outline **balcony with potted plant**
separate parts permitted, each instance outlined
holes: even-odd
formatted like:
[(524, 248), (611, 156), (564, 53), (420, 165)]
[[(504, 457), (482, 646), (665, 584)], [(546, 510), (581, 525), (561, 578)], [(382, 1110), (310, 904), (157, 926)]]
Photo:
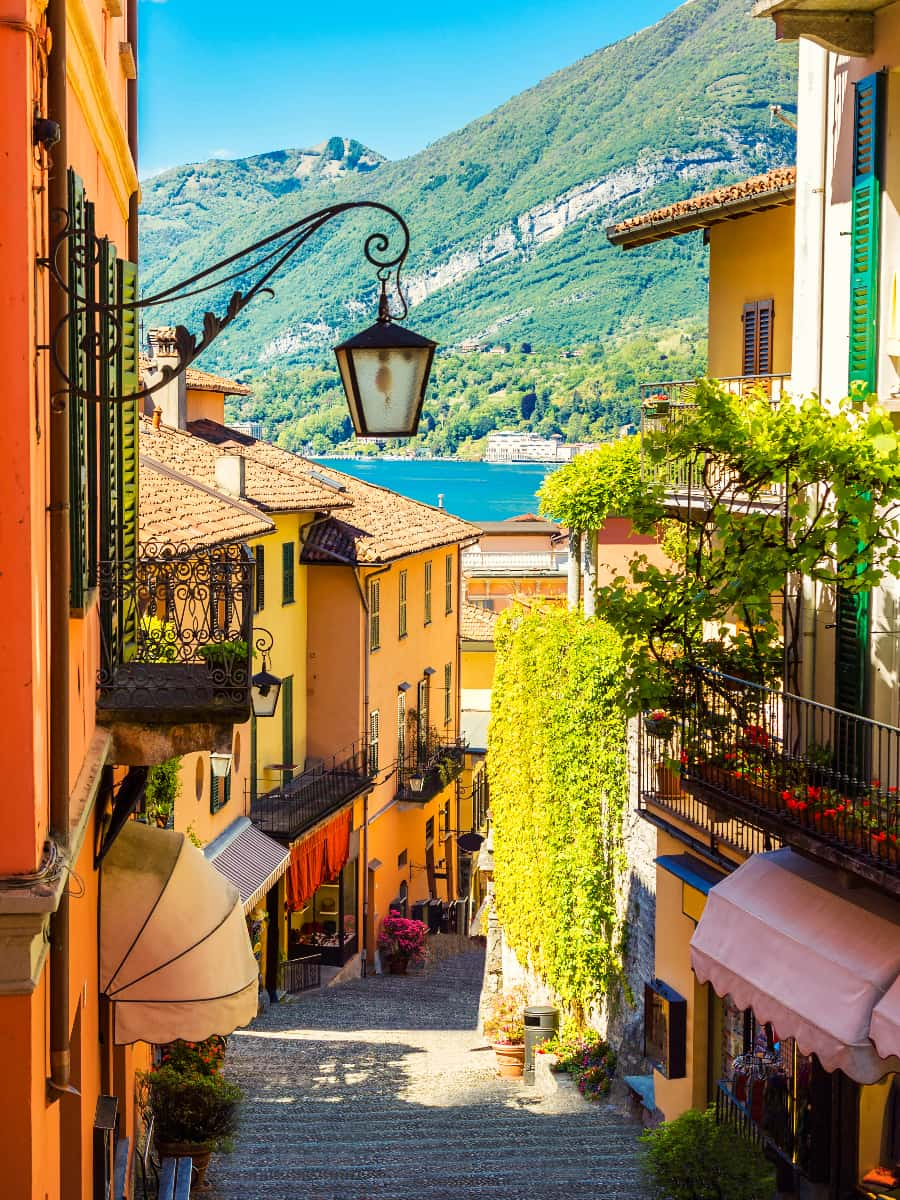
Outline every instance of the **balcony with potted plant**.
[(415, 746), (407, 759), (398, 763), (398, 773), (396, 799), (407, 803), (424, 804), (432, 800), (455, 781), (462, 772), (465, 760), (465, 740), (461, 738), (441, 738), (432, 731), (426, 740)]
[(101, 646), (97, 708), (98, 720), (110, 727), (117, 741), (117, 762), (158, 762), (196, 749), (230, 745), (232, 726), (249, 719), (251, 704), (251, 666), (253, 562), (245, 547), (237, 543), (210, 549), (179, 546), (145, 546), (136, 560), (103, 561), (99, 565)]

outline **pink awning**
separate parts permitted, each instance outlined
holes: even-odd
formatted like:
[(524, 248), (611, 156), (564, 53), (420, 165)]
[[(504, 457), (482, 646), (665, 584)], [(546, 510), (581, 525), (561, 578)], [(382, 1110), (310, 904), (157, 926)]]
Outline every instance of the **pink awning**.
[(898, 979), (874, 1008), (871, 1023), (871, 1037), (880, 1055), (886, 1058), (890, 1056), (900, 1057), (900, 979)]
[[(751, 1008), (760, 1022), (770, 1022), (780, 1037), (794, 1036), (802, 1052), (816, 1054), (827, 1071), (841, 1070), (859, 1083), (872, 1083), (900, 1067), (900, 1059), (881, 1055), (870, 1038), (873, 1011), (900, 975), (900, 904), (868, 888), (841, 888), (837, 871), (809, 861), (787, 848), (754, 856), (711, 889), (703, 914), (691, 942), (692, 966), (700, 982), (709, 982), (719, 995), (729, 994), (740, 1008)], [(883, 1041), (882, 1048), (896, 1050), (896, 1039)]]

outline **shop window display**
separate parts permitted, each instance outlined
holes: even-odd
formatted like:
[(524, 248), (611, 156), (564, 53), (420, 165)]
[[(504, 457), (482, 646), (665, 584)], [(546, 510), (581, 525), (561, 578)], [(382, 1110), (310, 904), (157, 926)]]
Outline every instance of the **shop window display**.
[(323, 965), (343, 965), (358, 949), (356, 922), (357, 904), (356, 872), (357, 862), (353, 861), (346, 864), (338, 878), (321, 885), (301, 910), (291, 914), (290, 933), (291, 955), (315, 952), (320, 952)]

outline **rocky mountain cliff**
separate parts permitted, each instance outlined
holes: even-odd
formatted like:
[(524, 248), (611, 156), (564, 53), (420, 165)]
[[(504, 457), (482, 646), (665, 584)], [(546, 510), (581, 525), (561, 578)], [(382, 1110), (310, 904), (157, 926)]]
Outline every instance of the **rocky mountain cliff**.
[[(495, 339), (563, 347), (699, 320), (704, 307), (705, 257), (699, 238), (680, 239), (626, 254), (609, 248), (602, 230), (613, 219), (794, 159), (793, 133), (770, 122), (769, 104), (794, 107), (797, 49), (775, 44), (770, 24), (749, 18), (750, 0), (689, 0), (655, 25), (588, 56), (408, 159), (390, 163), (350, 140), (333, 138), (313, 151), (286, 150), (235, 162), (212, 162), (168, 172), (144, 184), (143, 287), (150, 290), (173, 282), (333, 200), (370, 198), (394, 205), (407, 218), (414, 239), (405, 277), (414, 325), (447, 344)], [(236, 372), (305, 361), (366, 320), (374, 304), (375, 286), (360, 254), (363, 236), (377, 226), (352, 218), (339, 230), (335, 221), (280, 275), (274, 300), (259, 301), (212, 349), (207, 363)], [(165, 319), (198, 320), (199, 309), (168, 312)]]

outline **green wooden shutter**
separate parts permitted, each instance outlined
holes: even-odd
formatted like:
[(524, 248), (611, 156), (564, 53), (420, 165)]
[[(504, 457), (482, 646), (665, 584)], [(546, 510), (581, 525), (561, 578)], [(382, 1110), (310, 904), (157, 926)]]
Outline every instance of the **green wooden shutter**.
[[(87, 511), (87, 437), (85, 401), (73, 391), (68, 396), (69, 435), (70, 575), (70, 604), (73, 609), (83, 609), (86, 589), (90, 586), (88, 576)], [(70, 227), (73, 232), (67, 243), (69, 284), (77, 310), (69, 324), (68, 351), (68, 375), (75, 389), (85, 390), (87, 386), (87, 357), (86, 348), (87, 320), (84, 307), (88, 289), (86, 264), (89, 260), (86, 236), (88, 207), (81, 179), (70, 169), (68, 173), (68, 203)]]
[(262, 611), (265, 605), (265, 549), (263, 545), (258, 545), (254, 548), (255, 566), (255, 576), (256, 598), (255, 608), (257, 613)]
[(880, 157), (883, 75), (875, 73), (856, 83), (854, 114), (851, 240), (851, 279), (849, 377), (850, 384), (861, 381), (871, 392), (876, 390), (879, 244), (881, 195)]
[(249, 782), (251, 809), (256, 802), (258, 794), (258, 742), (257, 719), (253, 713), (250, 719), (250, 778)]
[[(115, 535), (117, 559), (121, 578), (136, 581), (139, 545), (139, 416), (137, 400), (119, 399), (116, 404), (118, 411), (118, 449), (119, 495)], [(139, 385), (139, 338), (137, 310), (133, 307), (137, 300), (137, 266), (127, 260), (119, 260), (116, 265), (118, 301), (121, 325), (118, 331), (119, 345), (116, 396), (133, 396)], [(121, 605), (119, 613), (119, 634), (123, 662), (134, 656), (137, 644), (137, 611), (133, 595)]]
[[(849, 383), (861, 382), (871, 391), (875, 390), (877, 378), (877, 334), (879, 247), (879, 217), (881, 197), (880, 156), (883, 76), (876, 72), (857, 83), (854, 108), (849, 371)], [(871, 664), (870, 641), (870, 595), (867, 591), (852, 593), (838, 586), (836, 601), (835, 708), (865, 716), (867, 711)], [(858, 747), (847, 745), (848, 758), (859, 760)]]
[(294, 771), (288, 765), (293, 763), (294, 748), (293, 733), (293, 676), (285, 676), (282, 682), (281, 696), (282, 714), (282, 761), (285, 766), (283, 774), (283, 783), (288, 783), (292, 777)]

